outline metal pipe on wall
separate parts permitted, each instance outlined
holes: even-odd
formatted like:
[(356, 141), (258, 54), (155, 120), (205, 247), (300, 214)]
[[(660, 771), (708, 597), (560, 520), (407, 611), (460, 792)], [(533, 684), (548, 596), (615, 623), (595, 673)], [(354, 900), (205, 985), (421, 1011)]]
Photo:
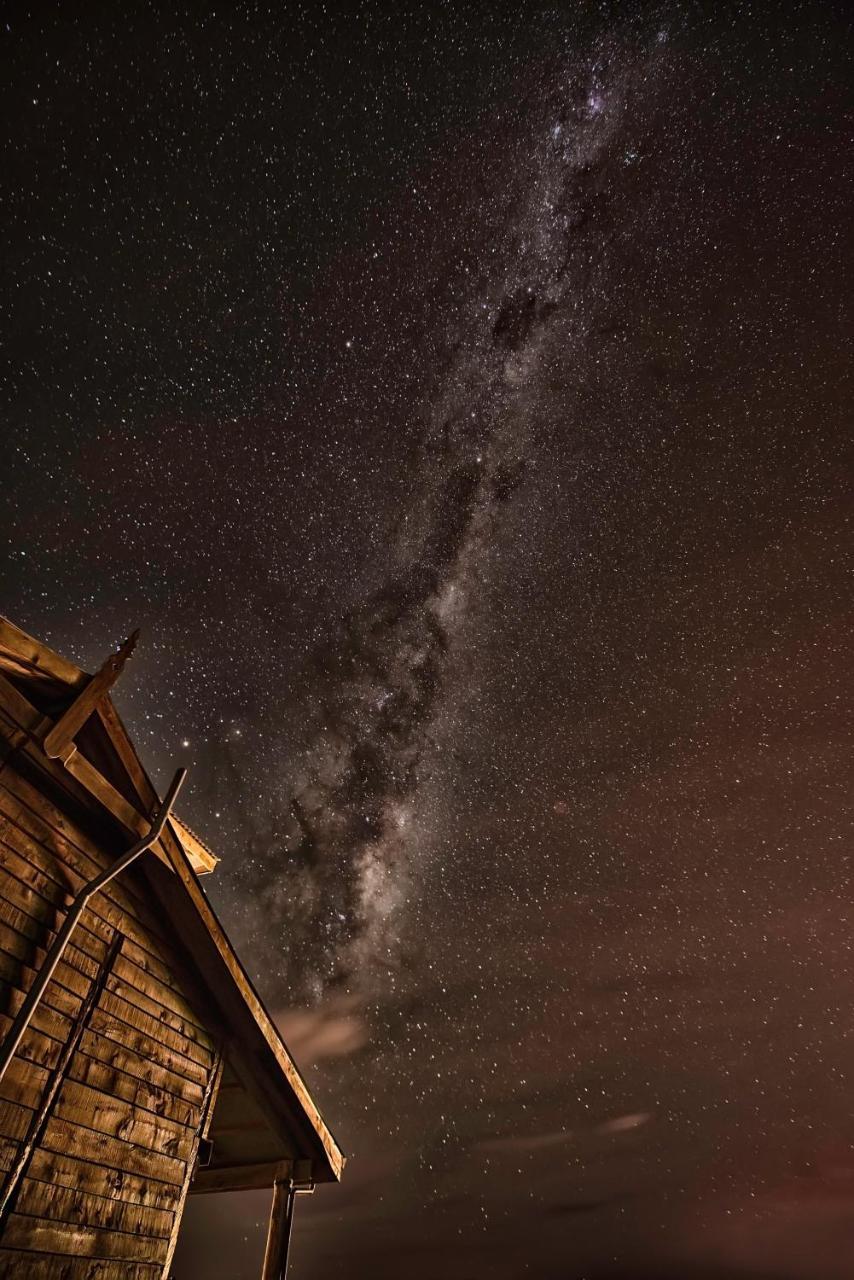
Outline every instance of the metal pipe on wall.
[(148, 833), (114, 863), (85, 885), (77, 894), (9, 1030), (0, 1047), (0, 1080), (1, 1082), (39, 1005), (45, 990), (69, 942), (74, 929), (92, 897), (120, 874), (159, 838), (187, 773), (182, 767), (176, 773)]

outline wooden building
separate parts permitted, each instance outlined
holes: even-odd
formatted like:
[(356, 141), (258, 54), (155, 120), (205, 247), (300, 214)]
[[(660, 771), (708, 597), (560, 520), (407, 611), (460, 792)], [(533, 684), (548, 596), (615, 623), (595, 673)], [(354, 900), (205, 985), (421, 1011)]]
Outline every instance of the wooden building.
[(52, 1280), (150, 1280), (168, 1276), (187, 1194), (269, 1186), (272, 1206), (263, 1278), (277, 1280), (284, 1274), (294, 1195), (341, 1176), (343, 1160), (284, 1044), (242, 968), (198, 880), (214, 868), (216, 858), (160, 801), (108, 696), (132, 645), (131, 641), (93, 677), (0, 618), (0, 1166), (0, 1276)]

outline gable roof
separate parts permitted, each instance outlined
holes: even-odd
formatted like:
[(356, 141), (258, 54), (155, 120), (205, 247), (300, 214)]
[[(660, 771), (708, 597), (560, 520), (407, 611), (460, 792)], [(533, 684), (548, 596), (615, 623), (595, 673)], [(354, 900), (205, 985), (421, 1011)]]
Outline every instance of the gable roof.
[[(214, 1109), (212, 1164), (198, 1175), (195, 1191), (271, 1185), (276, 1170), (309, 1183), (340, 1179), (345, 1159), (317, 1108), (278, 1031), (246, 973), (197, 878), (213, 869), (218, 859), (186, 825), (172, 815), (152, 852), (140, 860), (138, 872), (193, 964), (199, 999), (225, 1031), (225, 1070), (220, 1097), (229, 1099)], [(146, 833), (160, 801), (108, 693), (99, 697), (71, 742), (67, 759), (47, 757), (43, 746), (76, 699), (97, 680), (0, 616), (0, 713), (17, 747), (89, 806), (97, 809), (135, 839)]]

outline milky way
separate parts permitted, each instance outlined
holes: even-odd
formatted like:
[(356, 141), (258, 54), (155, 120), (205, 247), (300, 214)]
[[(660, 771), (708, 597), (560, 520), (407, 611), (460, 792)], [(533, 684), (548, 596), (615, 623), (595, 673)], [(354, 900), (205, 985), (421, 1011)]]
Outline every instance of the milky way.
[(402, 520), (387, 582), (342, 621), (339, 633), (314, 660), (311, 683), (314, 735), (275, 842), (265, 833), (253, 842), (251, 896), (272, 930), (264, 939), (287, 954), (287, 982), (316, 995), (328, 984), (357, 978), (360, 986), (395, 964), (401, 909), (413, 891), (412, 877), (430, 842), (430, 832), (415, 821), (423, 759), (436, 740), (429, 732), (446, 694), (448, 673), (466, 666), (464, 620), (469, 609), (483, 607), (478, 585), (483, 559), (497, 536), (503, 507), (519, 489), (535, 447), (537, 422), (549, 409), (543, 381), (557, 340), (564, 368), (581, 359), (592, 327), (608, 308), (608, 250), (617, 172), (637, 159), (625, 137), (624, 113), (656, 71), (656, 53), (667, 41), (666, 31), (657, 32), (639, 70), (613, 41), (596, 48), (586, 64), (564, 64), (529, 106), (510, 148), (505, 175), (513, 193), (502, 232), (482, 250), (478, 286), (467, 301), (429, 408), (413, 484), (418, 500)]
[[(144, 8), (11, 6), (1, 33), (4, 400), (2, 613), (91, 671), (137, 626), (142, 640), (114, 696), (156, 784), (188, 765), (181, 815), (222, 858), (204, 887), (348, 1157), (344, 1182), (299, 1203), (292, 1261), (294, 1280), (381, 1280), (848, 1279), (854, 1247), (850, 704), (850, 221), (851, 5), (744, 3), (353, 4), (338, 4)], [(173, 1270), (247, 1280), (260, 1274), (269, 1197), (191, 1197)]]

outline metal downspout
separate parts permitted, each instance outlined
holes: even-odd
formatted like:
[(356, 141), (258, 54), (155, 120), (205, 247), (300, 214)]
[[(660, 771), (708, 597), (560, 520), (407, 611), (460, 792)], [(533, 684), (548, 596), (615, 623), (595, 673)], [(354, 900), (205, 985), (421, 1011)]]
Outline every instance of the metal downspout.
[(45, 990), (62, 957), (75, 927), (92, 897), (120, 874), (159, 838), (187, 773), (182, 767), (176, 773), (148, 833), (114, 863), (89, 882), (78, 892), (54, 941), (7, 1034), (0, 1046), (0, 1080), (1, 1082), (39, 1005)]
[(281, 1265), (281, 1280), (286, 1280), (288, 1268), (296, 1194), (295, 1188), (291, 1185), (288, 1198), (287, 1209), (287, 1223), (284, 1238)]

